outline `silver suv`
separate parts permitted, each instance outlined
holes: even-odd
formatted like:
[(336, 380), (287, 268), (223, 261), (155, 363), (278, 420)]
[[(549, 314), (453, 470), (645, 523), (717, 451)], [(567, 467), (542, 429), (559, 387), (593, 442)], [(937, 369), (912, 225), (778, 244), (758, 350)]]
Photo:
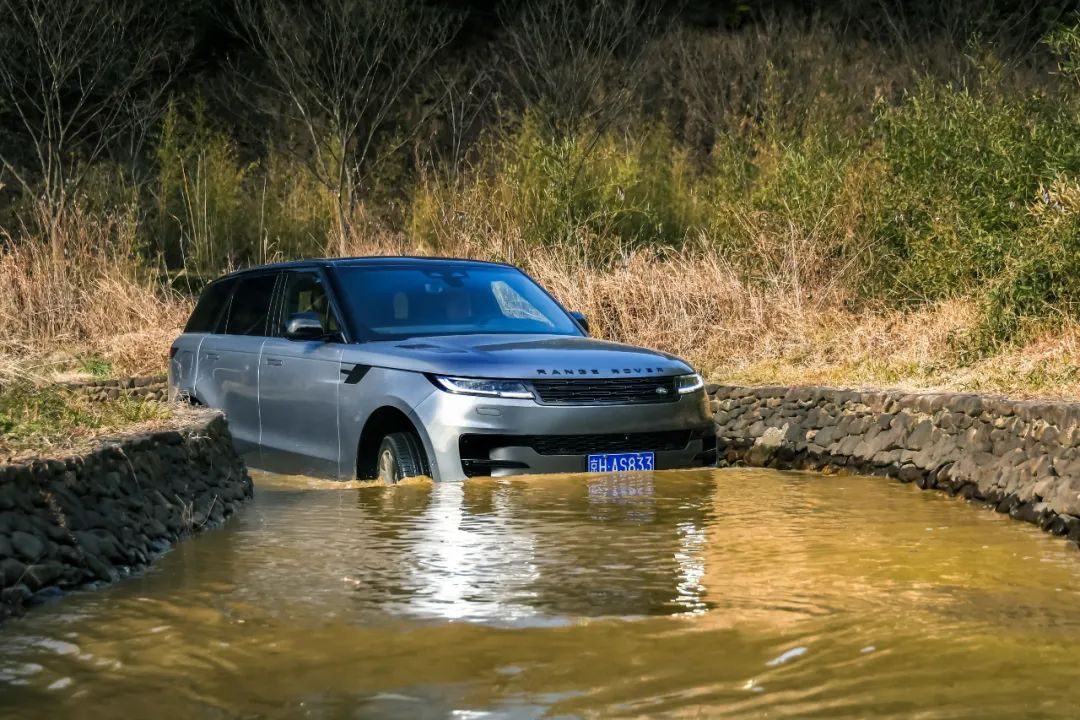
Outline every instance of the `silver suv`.
[(715, 462), (715, 445), (702, 380), (685, 362), (665, 353), (589, 338), (585, 317), (568, 312), (526, 274), (509, 265), (464, 260), (382, 257), (307, 261), (270, 265), (232, 273), (211, 283), (202, 294), (183, 334), (173, 343), (169, 371), (172, 396), (224, 410), (239, 450), (253, 466), (280, 472), (395, 482), (406, 476), (429, 475), (438, 481), (528, 473), (641, 471), (698, 466)]

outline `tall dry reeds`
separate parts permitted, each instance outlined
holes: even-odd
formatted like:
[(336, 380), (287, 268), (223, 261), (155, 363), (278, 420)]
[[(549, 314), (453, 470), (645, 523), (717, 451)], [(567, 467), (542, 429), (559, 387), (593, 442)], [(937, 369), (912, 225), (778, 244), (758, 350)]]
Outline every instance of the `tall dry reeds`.
[[(911, 310), (853, 305), (842, 283), (828, 289), (809, 281), (816, 269), (781, 264), (767, 283), (750, 281), (720, 253), (702, 245), (661, 253), (646, 249), (626, 252), (619, 260), (600, 267), (588, 257), (589, 240), (561, 246), (531, 247), (514, 233), (493, 233), (483, 240), (471, 235), (449, 237), (437, 248), (415, 243), (403, 234), (373, 233), (351, 236), (344, 245), (350, 255), (435, 254), (493, 260), (510, 260), (521, 265), (569, 308), (586, 313), (597, 337), (652, 347), (687, 358), (713, 380), (752, 383), (817, 384), (960, 389), (1043, 395), (1080, 396), (1080, 326), (1074, 323), (1033, 337), (1029, 342), (973, 362), (962, 354), (968, 337), (979, 328), (981, 308), (974, 298), (947, 299)], [(100, 217), (80, 212), (65, 219), (63, 255), (55, 258), (47, 243), (37, 236), (6, 237), (0, 261), (0, 377), (30, 374), (46, 377), (79, 366), (79, 360), (91, 357), (107, 361), (114, 373), (162, 372), (170, 345), (191, 310), (191, 299), (166, 287), (164, 276), (149, 270), (135, 251), (133, 216), (124, 213)]]
[(46, 374), (72, 366), (72, 361), (88, 355), (106, 361), (122, 372), (159, 372), (164, 368), (167, 346), (182, 325), (190, 308), (190, 301), (168, 289), (161, 276), (149, 269), (137, 251), (134, 214), (123, 211), (96, 216), (76, 208), (64, 217), (55, 232), (61, 242), (50, 244), (29, 229), (16, 236), (6, 233), (0, 242), (0, 359), (0, 366), (11, 372)]

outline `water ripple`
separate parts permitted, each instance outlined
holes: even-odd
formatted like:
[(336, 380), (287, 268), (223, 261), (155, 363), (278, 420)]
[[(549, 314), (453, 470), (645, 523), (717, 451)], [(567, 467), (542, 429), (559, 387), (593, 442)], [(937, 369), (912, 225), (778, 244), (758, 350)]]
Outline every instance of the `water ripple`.
[(1070, 659), (1080, 635), (1080, 557), (1033, 529), (949, 499), (883, 480), (758, 471), (703, 471), (616, 476), (576, 476), (472, 481), (463, 485), (414, 484), (392, 488), (259, 476), (255, 502), (225, 529), (179, 545), (151, 572), (100, 591), (78, 593), (0, 627), (0, 715), (23, 718), (398, 717), (731, 717), (758, 716), (933, 717), (1035, 715), (1070, 718), (1080, 694)]

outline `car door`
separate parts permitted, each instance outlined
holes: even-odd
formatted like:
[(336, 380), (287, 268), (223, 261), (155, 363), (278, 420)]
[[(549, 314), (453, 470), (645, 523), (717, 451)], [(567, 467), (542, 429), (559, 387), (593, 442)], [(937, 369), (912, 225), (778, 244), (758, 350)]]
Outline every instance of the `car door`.
[(248, 459), (257, 462), (260, 433), (258, 383), (260, 351), (266, 339), (278, 273), (243, 274), (235, 282), (223, 333), (208, 335), (199, 347), (200, 379), (196, 387), (197, 394), (204, 403), (224, 411), (237, 448)]
[[(342, 328), (323, 275), (318, 269), (301, 269), (285, 273), (281, 283), (278, 306), (271, 335), (263, 345), (259, 385), (262, 426), (263, 465), (279, 472), (337, 477), (339, 469), (340, 443), (338, 421), (338, 392), (344, 377), (341, 372)], [(319, 313), (328, 335), (320, 339), (292, 340), (284, 335), (289, 316), (303, 312)]]

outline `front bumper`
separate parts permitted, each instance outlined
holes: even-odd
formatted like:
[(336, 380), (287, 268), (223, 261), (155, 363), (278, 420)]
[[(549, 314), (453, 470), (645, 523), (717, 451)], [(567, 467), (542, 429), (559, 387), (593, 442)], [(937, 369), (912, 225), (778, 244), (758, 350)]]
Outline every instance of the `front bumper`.
[[(428, 437), (433, 473), (439, 481), (454, 481), (480, 475), (502, 476), (507, 475), (585, 471), (589, 452), (653, 451), (657, 469), (696, 467), (715, 462), (715, 441), (704, 392), (689, 393), (675, 402), (632, 405), (575, 406), (543, 406), (532, 400), (477, 397), (436, 391), (415, 409)], [(637, 447), (636, 442), (655, 445)]]

